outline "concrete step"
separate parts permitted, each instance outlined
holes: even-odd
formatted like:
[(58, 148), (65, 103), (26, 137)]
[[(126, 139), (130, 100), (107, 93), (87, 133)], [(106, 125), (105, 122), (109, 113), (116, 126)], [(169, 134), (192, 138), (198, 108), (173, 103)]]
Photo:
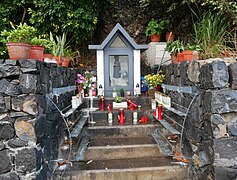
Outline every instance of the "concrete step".
[[(187, 169), (176, 164), (177, 162), (171, 158), (157, 157), (145, 157), (141, 158), (136, 158), (118, 159), (100, 160), (96, 160), (89, 163), (75, 162), (74, 161), (73, 166), (64, 173), (63, 178), (65, 180), (79, 179), (88, 180), (94, 179), (103, 180), (145, 180), (149, 179), (164, 180), (181, 180), (188, 179), (186, 173), (187, 173)], [(58, 179), (60, 175), (60, 172), (56, 172), (54, 179)]]
[[(149, 107), (150, 109), (151, 105), (151, 97), (147, 96), (133, 97), (129, 96), (131, 97), (124, 97), (122, 101), (126, 102), (126, 99), (130, 99), (131, 100), (138, 105), (142, 105), (142, 107)], [(104, 101), (105, 107), (109, 104), (113, 102), (115, 98), (111, 97), (104, 97)], [(94, 97), (93, 100), (93, 107), (100, 107), (100, 98), (96, 97)], [(87, 104), (87, 107), (90, 107), (90, 97), (89, 99), (88, 97), (84, 99), (86, 104)]]
[(128, 158), (151, 157), (157, 157), (162, 155), (160, 151), (158, 146), (152, 138), (151, 136), (142, 136), (138, 137), (121, 137), (105, 138), (95, 137), (90, 139), (90, 145), (87, 150), (85, 157), (85, 160), (90, 160), (90, 159), (94, 160), (111, 159), (121, 159)]
[(160, 156), (162, 155), (159, 150), (159, 147), (155, 144), (145, 144), (141, 145), (132, 145), (112, 146), (104, 146), (88, 147), (87, 151), (85, 155), (85, 160), (90, 160), (90, 159), (94, 160), (111, 159), (130, 158), (134, 158), (150, 156), (157, 157), (155, 156)]
[(108, 125), (103, 125), (106, 123), (101, 122), (89, 127), (85, 127), (83, 131), (84, 134), (90, 137), (98, 136), (103, 137), (126, 137), (143, 136), (150, 135), (153, 131), (154, 133), (155, 128), (159, 128), (161, 125), (156, 122), (151, 122), (144, 124), (140, 124), (134, 125), (130, 123), (126, 123), (126, 121), (125, 120), (125, 124), (121, 125), (120, 126), (117, 122), (110, 126)]
[[(137, 112), (138, 118), (139, 120), (141, 117), (142, 116), (147, 116), (151, 121), (153, 118), (153, 111), (150, 109), (133, 110), (131, 110), (125, 109), (124, 111), (125, 119), (130, 120), (132, 121), (133, 117), (133, 112)], [(99, 110), (95, 111), (89, 114), (91, 115), (93, 120), (96, 121), (96, 122), (101, 120), (102, 119), (107, 119), (108, 117), (108, 112), (110, 112), (106, 110), (102, 111)], [(118, 117), (119, 110), (118, 109), (114, 109), (112, 112), (113, 116), (113, 119), (117, 121)]]

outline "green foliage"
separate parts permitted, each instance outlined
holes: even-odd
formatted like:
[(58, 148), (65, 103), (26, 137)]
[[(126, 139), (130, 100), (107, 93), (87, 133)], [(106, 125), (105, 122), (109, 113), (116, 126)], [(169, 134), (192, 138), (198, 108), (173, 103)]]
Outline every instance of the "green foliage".
[(25, 42), (30, 43), (31, 41), (36, 35), (37, 30), (33, 27), (32, 26), (28, 26), (26, 23), (18, 25), (17, 27), (13, 27), (15, 26), (11, 23), (13, 29), (8, 31), (9, 30), (5, 30), (1, 32), (1, 34), (4, 38), (5, 36), (4, 42)]
[(117, 103), (121, 103), (123, 98), (120, 96), (116, 96), (115, 99), (116, 104)]
[(71, 1), (65, 0), (33, 0), (35, 7), (29, 8), (30, 17), (30, 21), (33, 25), (44, 33), (50, 31), (56, 34), (60, 34), (66, 31), (69, 33), (73, 33), (75, 38), (79, 41), (81, 40), (90, 38), (93, 34), (95, 30), (98, 21), (98, 17), (104, 8), (109, 4), (110, 0), (101, 1), (95, 0), (97, 1), (91, 0), (69, 0)]
[(51, 32), (50, 33), (50, 40), (52, 43), (52, 54), (55, 56), (64, 56), (64, 52), (66, 40), (66, 35), (64, 32), (62, 36), (57, 36), (56, 34), (56, 41), (54, 38)]
[(237, 2), (232, 1), (228, 0), (205, 0), (202, 5), (208, 5), (214, 10), (216, 10), (222, 13), (224, 13), (228, 15), (232, 19), (233, 23), (233, 24), (237, 24)]
[(146, 30), (146, 36), (151, 36), (153, 34), (161, 34), (163, 30), (167, 27), (168, 23), (168, 21), (166, 20), (161, 20), (158, 24), (158, 21), (153, 18), (152, 18), (148, 24)]
[(182, 41), (181, 40), (177, 40), (175, 41), (169, 41), (166, 46), (165, 50), (169, 52), (170, 54), (174, 54), (176, 57), (176, 55), (184, 50), (184, 45)]
[(216, 14), (209, 12), (203, 14), (201, 21), (198, 23), (194, 23), (193, 25), (195, 34), (193, 35), (194, 44), (198, 45), (202, 48), (203, 52), (203, 58), (209, 58), (216, 57), (221, 54), (222, 51), (226, 48), (225, 44), (228, 39), (229, 34), (228, 31), (229, 27), (230, 27), (228, 19), (223, 14), (219, 13)]
[(33, 45), (42, 46), (46, 47), (48, 43), (47, 39), (43, 39), (39, 37), (35, 37), (31, 40), (31, 44)]

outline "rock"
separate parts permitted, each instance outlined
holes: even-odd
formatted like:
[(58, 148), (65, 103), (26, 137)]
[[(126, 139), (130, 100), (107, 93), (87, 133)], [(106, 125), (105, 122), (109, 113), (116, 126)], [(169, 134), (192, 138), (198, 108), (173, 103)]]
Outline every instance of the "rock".
[(22, 92), (26, 94), (35, 93), (36, 91), (37, 75), (27, 74), (22, 74), (22, 76), (21, 74), (19, 78), (20, 82), (20, 88)]
[(17, 118), (14, 125), (16, 133), (16, 134), (19, 138), (19, 139), (24, 141), (26, 142), (30, 141), (34, 141), (36, 140), (34, 126), (33, 124), (34, 120), (29, 120), (25, 118)]
[(180, 63), (180, 73), (181, 81), (182, 85), (193, 85), (193, 84), (188, 78), (188, 69), (190, 62), (191, 61), (182, 61), (184, 62)]
[(233, 89), (237, 89), (237, 62), (234, 63), (230, 65), (229, 65), (228, 69), (229, 68), (230, 83), (231, 88)]
[(20, 179), (17, 173), (13, 172), (8, 172), (10, 173), (2, 174), (0, 175), (0, 179), (3, 180), (20, 180)]
[(17, 148), (27, 146), (28, 143), (18, 138), (14, 139), (8, 141), (8, 146), (10, 146), (12, 148)]
[(203, 103), (205, 111), (215, 113), (222, 113), (237, 112), (237, 91), (232, 90), (228, 89), (221, 89), (223, 90), (218, 90), (206, 92), (205, 94), (204, 103)]
[(215, 165), (218, 166), (226, 167), (237, 166), (237, 159), (236, 155), (237, 149), (237, 138), (235, 137), (230, 137), (228, 138), (215, 139), (214, 141), (215, 155)]
[(35, 158), (35, 150), (32, 146), (32, 148), (28, 149), (30, 148), (25, 148), (21, 150), (17, 151), (17, 153), (15, 157), (15, 159), (16, 171), (22, 173), (28, 173), (32, 172), (35, 168), (36, 159)]
[(15, 75), (20, 75), (21, 71), (20, 73), (20, 67), (16, 66), (6, 65), (4, 64), (0, 64), (0, 78), (2, 78)]
[(12, 109), (16, 111), (22, 111), (32, 115), (36, 115), (37, 111), (36, 113), (37, 105), (35, 101), (35, 96), (30, 94), (31, 95), (22, 95), (15, 97), (12, 98)]
[(0, 142), (0, 151), (4, 149), (5, 147), (4, 143), (1, 141)]
[(22, 93), (21, 92), (19, 89), (18, 83), (17, 85), (13, 80), (12, 82), (8, 82), (6, 79), (2, 79), (1, 81), (0, 79), (0, 92), (10, 96), (16, 96)]
[(219, 166), (215, 167), (215, 179), (218, 180), (236, 180), (237, 178), (237, 169), (233, 167), (229, 168), (230, 167), (217, 167)]
[(199, 148), (199, 155), (198, 153), (201, 162), (200, 167), (203, 167), (207, 165), (213, 164), (214, 160), (214, 153), (213, 144), (213, 140), (204, 140), (206, 141), (202, 141), (202, 143), (200, 147)]
[(7, 152), (8, 152), (7, 150), (4, 150), (0, 151), (0, 157), (1, 161), (0, 166), (0, 174), (2, 174), (10, 171), (12, 167), (11, 168), (11, 164), (10, 157), (9, 157)]
[(5, 105), (4, 98), (4, 97), (0, 95), (0, 113), (7, 112), (7, 109)]
[(225, 123), (224, 118), (219, 114), (212, 114), (211, 117), (211, 121), (212, 123), (217, 125), (220, 124), (224, 125)]
[(7, 96), (8, 97), (4, 97), (5, 105), (7, 110), (11, 110), (11, 97)]
[(208, 64), (204, 64), (201, 68), (200, 75), (200, 79), (201, 87), (205, 89), (218, 88), (223, 88), (227, 86), (229, 81), (229, 74), (227, 66), (226, 66), (225, 62), (221, 61), (215, 61), (213, 62)]
[(197, 61), (193, 61), (189, 64), (188, 69), (188, 79), (193, 82), (195, 83), (199, 83), (200, 66), (200, 63)]
[(18, 63), (18, 61), (14, 60), (5, 60), (5, 64), (8, 65), (16, 66)]
[(14, 137), (15, 133), (15, 131), (13, 127), (11, 126), (10, 122), (6, 121), (0, 121), (0, 140), (8, 140)]
[(30, 73), (38, 71), (36, 70), (38, 69), (30, 68), (21, 68), (21, 71), (24, 73)]
[(37, 68), (37, 62), (38, 64), (37, 60), (21, 60), (20, 62), (19, 60), (21, 68), (38, 69)]
[(237, 136), (237, 120), (234, 120), (229, 123), (228, 124), (228, 128), (229, 134), (231, 134), (233, 136)]
[(2, 113), (4, 114), (0, 114), (0, 121), (6, 121), (7, 118), (8, 120), (8, 113)]
[(29, 113), (20, 112), (16, 112), (12, 111), (10, 112), (10, 116), (11, 118), (18, 117), (27, 116), (28, 114)]

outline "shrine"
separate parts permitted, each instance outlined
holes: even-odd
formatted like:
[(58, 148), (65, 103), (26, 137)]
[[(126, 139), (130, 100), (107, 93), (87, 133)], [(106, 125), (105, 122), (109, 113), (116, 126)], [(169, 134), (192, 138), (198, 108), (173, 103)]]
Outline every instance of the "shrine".
[(148, 49), (148, 45), (138, 45), (129, 35), (122, 26), (118, 23), (109, 34), (103, 42), (99, 45), (89, 45), (89, 49), (93, 49), (97, 51), (97, 89), (101, 85), (104, 89), (104, 96), (112, 96), (112, 92), (116, 90), (117, 92), (121, 89), (128, 91), (133, 95), (137, 84), (138, 84), (140, 88), (140, 75), (141, 77), (140, 68), (140, 51)]

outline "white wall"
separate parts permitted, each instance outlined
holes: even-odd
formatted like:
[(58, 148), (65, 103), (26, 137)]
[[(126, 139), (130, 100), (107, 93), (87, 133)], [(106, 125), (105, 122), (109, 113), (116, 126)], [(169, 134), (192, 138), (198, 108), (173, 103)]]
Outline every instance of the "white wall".
[[(134, 57), (134, 91), (137, 84), (138, 82), (139, 86), (140, 87), (141, 87), (140, 80), (141, 76), (140, 65), (141, 64), (140, 59), (140, 50), (135, 50), (133, 51)], [(134, 92), (135, 94), (135, 91)], [(140, 92), (139, 93), (140, 95)]]
[(97, 88), (98, 90), (100, 83), (102, 86), (104, 90), (104, 54), (103, 50), (97, 50)]

